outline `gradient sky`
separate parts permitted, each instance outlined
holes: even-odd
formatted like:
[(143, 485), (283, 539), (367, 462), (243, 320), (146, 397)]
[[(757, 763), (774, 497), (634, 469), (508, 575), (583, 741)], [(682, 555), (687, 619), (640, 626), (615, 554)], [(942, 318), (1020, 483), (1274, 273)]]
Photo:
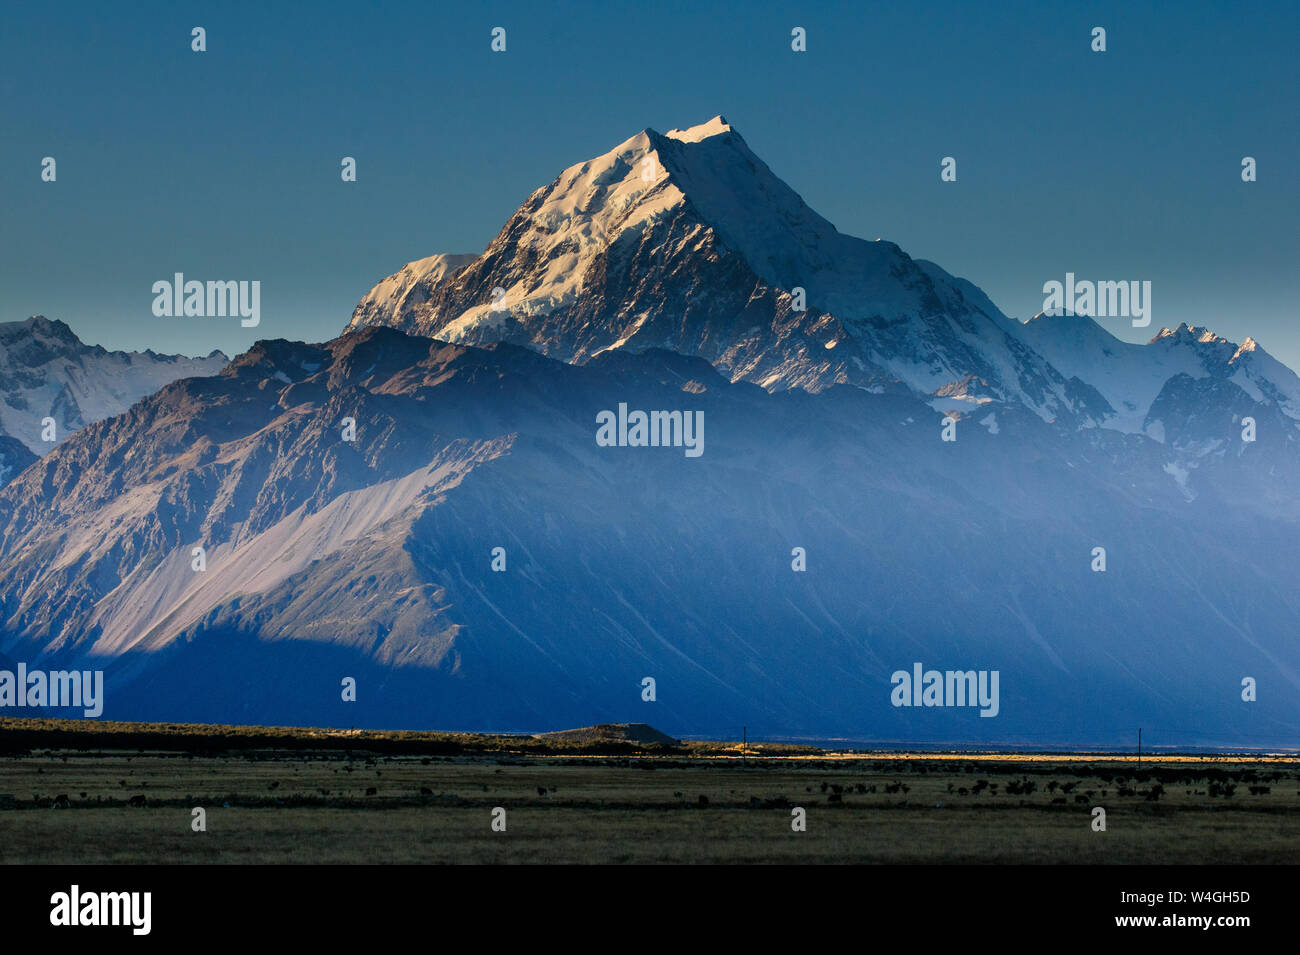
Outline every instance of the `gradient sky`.
[[(664, 2), (631, 3), (255, 3), (7, 4), (0, 39), (0, 322), (41, 314), (65, 320), (85, 340), (113, 348), (235, 354), (259, 338), (327, 339), (339, 333), (363, 293), (409, 260), (440, 252), (480, 251), (531, 190), (648, 126), (663, 132), (723, 114), (773, 170), (844, 233), (889, 239), (982, 287), (1007, 314), (1024, 319), (1042, 309), (1042, 283), (1063, 278), (1152, 280), (1153, 325), (1139, 331), (1121, 319), (1101, 320), (1113, 333), (1137, 342), (1184, 320), (1238, 341), (1248, 335), (1300, 370), (1300, 178), (1296, 173), (1299, 4), (863, 2), (841, 4)], [(151, 285), (179, 271), (194, 279), (260, 279), (263, 323), (244, 330), (234, 318), (154, 318)], [(358, 183), (342, 184), (338, 165), (345, 154), (358, 160)], [(1259, 161), (1259, 182), (1242, 183), (1239, 163), (1246, 154)], [(958, 183), (939, 182), (939, 159), (958, 159)], [(1090, 52), (1091, 27), (1108, 30), (1108, 53)], [(490, 29), (507, 28), (508, 52), (490, 53)], [(790, 29), (808, 30), (808, 53), (790, 52)], [(207, 29), (208, 53), (190, 52), (190, 29)], [(56, 157), (58, 182), (40, 181), (40, 160)]]

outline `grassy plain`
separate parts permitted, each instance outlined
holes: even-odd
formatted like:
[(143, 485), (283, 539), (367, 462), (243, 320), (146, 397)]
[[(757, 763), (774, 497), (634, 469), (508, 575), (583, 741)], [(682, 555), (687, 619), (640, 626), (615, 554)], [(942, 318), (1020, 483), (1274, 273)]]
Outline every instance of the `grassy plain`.
[[(594, 733), (556, 739), (445, 734), (340, 734), (322, 731), (139, 727), (0, 720), (0, 863), (1089, 863), (1285, 863), (1300, 860), (1300, 760), (1274, 757), (1144, 757), (1051, 755), (831, 753), (797, 747), (646, 743)], [(793, 808), (806, 809), (806, 832), (791, 831)], [(1106, 832), (1093, 831), (1093, 807), (1106, 810)], [(206, 811), (206, 833), (191, 830), (196, 806)], [(495, 807), (505, 808), (506, 831), (492, 831)]]

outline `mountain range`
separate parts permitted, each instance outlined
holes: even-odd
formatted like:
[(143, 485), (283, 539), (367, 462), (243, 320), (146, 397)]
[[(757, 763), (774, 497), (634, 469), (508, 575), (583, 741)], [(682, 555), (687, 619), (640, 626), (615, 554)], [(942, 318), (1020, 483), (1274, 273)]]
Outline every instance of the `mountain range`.
[[(108, 351), (102, 347), (85, 345), (65, 322), (34, 316), (22, 322), (0, 323), (0, 459), (11, 454), (25, 466), (86, 424), (122, 413), (137, 401), (177, 378), (214, 374), (229, 361), (219, 350), (201, 358), (143, 352)], [(52, 441), (43, 438), (46, 418), (53, 419)], [(0, 484), (6, 479), (0, 464)], [(30, 453), (22, 458), (19, 445)]]
[[(1285, 747), (1300, 729), (1300, 600), (1293, 582), (1300, 552), (1300, 379), (1250, 338), (1238, 346), (1200, 328), (1163, 328), (1147, 345), (1124, 344), (1087, 316), (1007, 317), (974, 285), (885, 241), (847, 237), (810, 209), (720, 116), (690, 130), (644, 131), (532, 193), (482, 253), (421, 257), (375, 285), (338, 338), (318, 344), (273, 340), (166, 382), (133, 377), (142, 399), (98, 415), (38, 461), (16, 458), (0, 497), (0, 663), (106, 669), (105, 718), (541, 731), (600, 722), (650, 722), (675, 736), (735, 734), (890, 741), (1116, 746), (1142, 725), (1155, 745)], [(1002, 702), (993, 720), (972, 709), (892, 706), (890, 675), (919, 663), (938, 670), (999, 670)], [(597, 442), (598, 415), (631, 409), (703, 413), (703, 454)], [(355, 703), (340, 698), (346, 677), (358, 681)], [(0, 445), (1, 470), (19, 448)]]

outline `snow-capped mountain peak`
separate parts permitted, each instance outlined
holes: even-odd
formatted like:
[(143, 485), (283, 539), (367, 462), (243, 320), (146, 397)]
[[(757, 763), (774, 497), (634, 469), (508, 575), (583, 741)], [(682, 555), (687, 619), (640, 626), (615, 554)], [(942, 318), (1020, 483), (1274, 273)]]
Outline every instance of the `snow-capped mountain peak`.
[(1231, 361), (1235, 361), (1243, 354), (1256, 351), (1259, 347), (1257, 342), (1251, 337), (1247, 336), (1242, 342), (1237, 351), (1234, 355)]
[[(229, 361), (219, 350), (200, 358), (144, 352), (109, 351), (100, 346), (84, 344), (66, 323), (35, 315), (23, 321), (0, 323), (0, 435), (9, 435), (37, 455), (44, 454), (82, 426), (121, 413), (142, 398), (178, 378), (217, 374)], [(48, 417), (55, 420), (54, 442), (43, 440), (43, 420)]]
[(1175, 375), (1228, 378), (1253, 401), (1273, 401), (1288, 415), (1300, 416), (1300, 381), (1255, 344), (1239, 346), (1207, 329), (1185, 325), (1162, 329), (1146, 346), (1124, 343), (1088, 317), (1038, 315), (1026, 325), (1007, 318), (978, 287), (888, 242), (847, 236), (811, 208), (755, 154), (737, 130), (720, 115), (701, 124), (663, 134), (646, 128), (602, 155), (567, 167), (551, 184), (532, 193), (480, 256), (435, 256), (412, 263), (378, 284), (359, 304), (349, 326), (381, 325), (464, 344), (515, 342), (567, 362), (583, 363), (611, 349), (661, 348), (704, 358), (732, 380), (747, 380), (772, 391), (798, 387), (814, 392), (842, 382), (878, 391), (907, 391), (942, 411), (969, 412), (991, 402), (1017, 403), (1047, 421), (1149, 434), (1147, 413)]
[(1186, 323), (1182, 323), (1175, 329), (1163, 328), (1147, 344), (1152, 344), (1164, 341), (1170, 341), (1177, 343), (1224, 344), (1229, 341), (1205, 327), (1190, 326)]
[[(891, 241), (869, 241), (841, 233), (768, 168), (722, 115), (666, 135), (647, 128), (600, 156), (571, 166), (528, 198), (481, 255), (456, 270), (431, 271), (418, 260), (376, 286), (358, 305), (349, 327), (380, 324), (468, 345), (503, 340), (523, 344), (565, 361), (581, 363), (611, 348), (663, 348), (706, 358), (730, 378), (748, 380), (771, 390), (795, 387), (816, 390), (841, 382), (875, 390), (901, 389), (942, 400), (945, 407), (992, 400), (1016, 401), (1046, 419), (1092, 414), (1083, 405), (1096, 405), (1014, 336), (1014, 325), (977, 289), (928, 262), (914, 260)], [(978, 399), (961, 384), (977, 381), (983, 391)]]
[(1300, 423), (1300, 377), (1270, 355), (1253, 339), (1247, 338), (1240, 346), (1206, 328), (1180, 324), (1175, 328), (1164, 327), (1144, 345), (1121, 341), (1090, 317), (1039, 314), (1022, 327), (1022, 337), (1064, 375), (1076, 377), (1098, 389), (1115, 413), (1103, 417), (1102, 426), (1129, 433), (1146, 433), (1159, 439), (1164, 431), (1150, 428), (1148, 417), (1158, 397), (1175, 377), (1181, 375), (1193, 380), (1216, 378), (1236, 386), (1254, 401), (1276, 404), (1282, 413)]
[(723, 116), (717, 115), (705, 123), (684, 129), (672, 129), (665, 134), (667, 137), (688, 143), (692, 143), (733, 131)]

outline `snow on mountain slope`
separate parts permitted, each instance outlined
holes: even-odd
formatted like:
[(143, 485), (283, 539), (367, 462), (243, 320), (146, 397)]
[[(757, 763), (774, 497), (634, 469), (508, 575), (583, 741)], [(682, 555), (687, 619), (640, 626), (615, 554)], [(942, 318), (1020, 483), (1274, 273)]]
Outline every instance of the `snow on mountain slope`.
[[(36, 316), (23, 321), (0, 324), (0, 431), (19, 440), (31, 451), (40, 456), (84, 425), (119, 414), (141, 399), (178, 378), (216, 374), (229, 360), (218, 350), (202, 358), (134, 352), (111, 351), (83, 344), (65, 323)], [(52, 417), (56, 424), (55, 443), (42, 441), (42, 419)]]
[(748, 380), (770, 390), (797, 387), (814, 390), (845, 382), (876, 391), (902, 388), (956, 407), (994, 400), (1019, 402), (1047, 420), (1066, 415), (1091, 420), (1095, 396), (1080, 391), (1012, 333), (1012, 324), (974, 285), (954, 278), (932, 263), (913, 260), (892, 242), (847, 237), (809, 207), (752, 152), (741, 136), (720, 116), (702, 125), (662, 135), (647, 128), (600, 157), (566, 168), (551, 185), (533, 192), (478, 259), (422, 277), (421, 263), (413, 263), (372, 290), (356, 309), (349, 328), (378, 324), (457, 342), (511, 341), (569, 362), (583, 362), (611, 348), (664, 348), (706, 358), (733, 380)]
[(1300, 377), (1249, 339), (1239, 346), (1207, 330), (1181, 325), (1176, 329), (1164, 328), (1145, 345), (1122, 342), (1089, 317), (1039, 314), (1022, 326), (1021, 337), (1065, 375), (1077, 377), (1098, 389), (1116, 413), (1104, 418), (1103, 426), (1129, 433), (1147, 432), (1147, 416), (1160, 392), (1175, 375), (1186, 375), (1194, 379), (1212, 376), (1232, 382), (1257, 402), (1274, 405), (1284, 414), (1300, 423)]
[(1227, 377), (1258, 401), (1275, 403), (1283, 413), (1300, 422), (1300, 375), (1267, 352), (1251, 337), (1247, 337), (1227, 362), (1232, 371)]
[(423, 302), (426, 296), (425, 289), (450, 277), (478, 258), (477, 254), (443, 254), (430, 256), (410, 263), (397, 273), (383, 280), (368, 293), (355, 310), (353, 325), (371, 324), (370, 318), (401, 313)]

